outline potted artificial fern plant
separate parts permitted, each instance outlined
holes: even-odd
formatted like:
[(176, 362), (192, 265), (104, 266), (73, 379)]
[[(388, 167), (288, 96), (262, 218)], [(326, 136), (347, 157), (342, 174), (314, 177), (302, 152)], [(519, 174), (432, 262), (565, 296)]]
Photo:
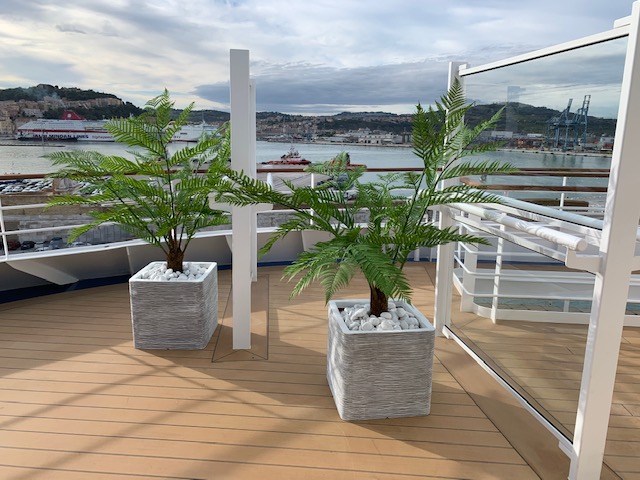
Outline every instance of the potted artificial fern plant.
[(110, 120), (105, 126), (118, 142), (130, 147), (133, 159), (91, 151), (61, 151), (46, 155), (59, 169), (52, 177), (69, 178), (88, 185), (92, 191), (101, 193), (64, 195), (53, 197), (49, 205), (81, 205), (94, 208), (88, 213), (94, 218), (91, 223), (73, 230), (69, 237), (71, 241), (91, 229), (107, 222), (114, 223), (135, 236), (161, 249), (166, 262), (153, 262), (129, 279), (134, 342), (135, 348), (152, 349), (199, 349), (207, 345), (217, 324), (217, 264), (185, 262), (185, 252), (196, 233), (203, 228), (230, 223), (224, 212), (210, 208), (208, 199), (212, 183), (220, 175), (230, 156), (229, 141), (227, 134), (202, 136), (199, 141), (171, 153), (169, 147), (173, 137), (187, 122), (193, 103), (184, 109), (174, 121), (171, 117), (174, 104), (166, 90), (146, 104), (144, 113), (136, 117)]
[[(462, 87), (457, 83), (433, 107), (425, 110), (418, 104), (413, 124), (413, 149), (424, 165), (422, 171), (387, 175), (375, 182), (361, 182), (365, 167), (349, 168), (347, 153), (329, 162), (309, 167), (306, 171), (326, 175), (332, 179), (315, 188), (288, 185), (290, 192), (277, 192), (267, 185), (237, 172), (230, 172), (228, 189), (236, 188), (234, 196), (227, 196), (227, 201), (238, 204), (265, 202), (277, 204), (294, 212), (290, 220), (281, 225), (262, 251), (266, 252), (281, 238), (293, 231), (322, 232), (327, 238), (301, 254), (284, 272), (286, 277), (298, 279), (291, 295), (299, 294), (314, 281), (319, 281), (324, 288), (326, 300), (329, 304), (329, 336), (327, 356), (327, 376), (340, 416), (346, 420), (425, 415), (430, 411), (431, 386), (434, 340), (434, 327), (410, 304), (411, 286), (403, 270), (409, 254), (420, 247), (431, 247), (457, 241), (485, 243), (481, 237), (459, 233), (455, 228), (439, 229), (429, 214), (430, 208), (451, 203), (495, 202), (497, 198), (462, 184), (442, 187), (443, 182), (467, 175), (481, 175), (514, 170), (505, 164), (489, 161), (465, 161), (465, 157), (495, 149), (498, 144), (478, 142), (480, 134), (495, 125), (499, 114), (471, 129), (464, 124), (464, 116), (471, 106), (465, 104)], [(358, 271), (365, 276), (370, 288), (370, 299), (356, 301), (330, 301), (336, 291), (346, 287)]]

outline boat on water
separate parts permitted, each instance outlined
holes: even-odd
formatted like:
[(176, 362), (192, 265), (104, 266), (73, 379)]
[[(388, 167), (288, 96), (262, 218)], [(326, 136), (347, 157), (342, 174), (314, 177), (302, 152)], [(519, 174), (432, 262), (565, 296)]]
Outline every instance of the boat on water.
[(184, 126), (173, 136), (172, 141), (175, 142), (196, 142), (204, 135), (214, 135), (217, 131), (218, 127), (214, 125), (209, 125), (203, 122), (198, 124), (188, 124)]
[(262, 162), (262, 164), (269, 165), (308, 165), (312, 163), (312, 162), (306, 159), (301, 156), (296, 148), (292, 144), (289, 150), (286, 154), (281, 156), (279, 160), (274, 160)]
[[(46, 141), (115, 142), (114, 138), (106, 129), (107, 120), (88, 120), (74, 112), (66, 109), (60, 119), (39, 119), (28, 122), (18, 128), (15, 138), (22, 141)], [(203, 134), (213, 134), (217, 130), (217, 126), (202, 124), (189, 124), (184, 126), (173, 136), (172, 141), (177, 142), (197, 142)]]
[(18, 127), (15, 139), (23, 141), (114, 141), (113, 137), (108, 133), (104, 127), (107, 121), (105, 120), (88, 120), (74, 112), (66, 109), (60, 119), (39, 119), (28, 122)]

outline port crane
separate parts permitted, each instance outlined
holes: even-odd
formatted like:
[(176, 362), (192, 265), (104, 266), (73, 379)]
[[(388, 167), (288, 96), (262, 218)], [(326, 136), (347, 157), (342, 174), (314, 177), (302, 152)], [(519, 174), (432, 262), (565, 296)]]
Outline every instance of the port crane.
[[(570, 112), (573, 99), (569, 99), (567, 106), (559, 115), (553, 117), (547, 121), (547, 128), (546, 143), (548, 147), (555, 148), (561, 148), (564, 152), (570, 147), (575, 148), (579, 143), (580, 138), (582, 146), (586, 144), (587, 137), (588, 117), (588, 112), (590, 103), (591, 95), (587, 94), (584, 97), (582, 105), (574, 114)], [(565, 137), (560, 139), (563, 132)]]

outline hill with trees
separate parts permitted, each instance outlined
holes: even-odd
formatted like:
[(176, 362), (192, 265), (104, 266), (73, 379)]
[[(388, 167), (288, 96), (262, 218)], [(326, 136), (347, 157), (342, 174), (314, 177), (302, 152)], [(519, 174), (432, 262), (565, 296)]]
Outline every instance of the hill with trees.
[[(140, 114), (143, 110), (130, 102), (124, 102), (114, 94), (99, 92), (72, 87), (62, 87), (45, 84), (40, 84), (32, 87), (0, 89), (0, 101), (38, 101), (44, 118), (60, 118), (64, 109), (71, 109), (88, 119), (106, 119)], [(314, 131), (325, 136), (363, 129), (376, 130), (397, 134), (410, 132), (412, 128), (412, 116), (380, 112), (345, 112), (328, 116), (314, 116), (293, 115), (276, 112), (257, 112), (257, 120), (260, 126), (270, 128), (281, 128), (290, 127), (301, 133)], [(496, 129), (522, 134), (547, 134), (550, 119), (560, 116), (561, 111), (519, 103), (508, 103)], [(588, 121), (588, 133), (597, 136), (614, 136), (616, 120), (589, 116)], [(476, 126), (482, 119), (487, 119), (505, 105), (496, 103), (475, 106), (468, 111), (466, 120), (470, 126)], [(190, 122), (197, 123), (204, 121), (208, 123), (216, 123), (228, 121), (231, 116), (228, 112), (212, 110), (191, 111)], [(181, 110), (176, 110), (172, 113), (177, 117)]]
[(61, 87), (44, 84), (26, 88), (20, 87), (0, 90), (0, 101), (5, 101), (12, 100), (17, 101), (21, 100), (36, 101), (41, 101), (48, 97), (64, 100), (73, 101), (89, 100), (99, 98), (108, 98), (119, 99), (115, 95), (101, 92), (96, 92), (93, 90), (84, 90), (73, 87)]

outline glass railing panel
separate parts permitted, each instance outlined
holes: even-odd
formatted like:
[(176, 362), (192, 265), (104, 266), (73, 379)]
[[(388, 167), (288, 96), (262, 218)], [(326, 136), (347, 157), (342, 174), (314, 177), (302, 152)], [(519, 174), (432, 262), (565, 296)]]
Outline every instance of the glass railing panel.
[[(487, 136), (504, 141), (504, 148), (485, 157), (509, 162), (521, 168), (566, 172), (555, 175), (531, 172), (518, 175), (472, 178), (467, 181), (500, 194), (538, 204), (557, 206), (590, 217), (601, 217), (605, 202), (627, 40), (625, 36), (518, 63), (462, 76), (467, 98), (475, 104), (468, 117), (471, 125), (487, 119), (500, 108), (505, 108), (498, 124)], [(460, 246), (456, 258), (456, 285), (452, 308), (452, 330), (505, 381), (567, 439), (573, 438), (594, 280), (593, 274), (566, 267), (563, 263), (493, 237), (489, 247)], [(633, 280), (626, 317), (632, 321), (639, 311), (640, 299)]]

